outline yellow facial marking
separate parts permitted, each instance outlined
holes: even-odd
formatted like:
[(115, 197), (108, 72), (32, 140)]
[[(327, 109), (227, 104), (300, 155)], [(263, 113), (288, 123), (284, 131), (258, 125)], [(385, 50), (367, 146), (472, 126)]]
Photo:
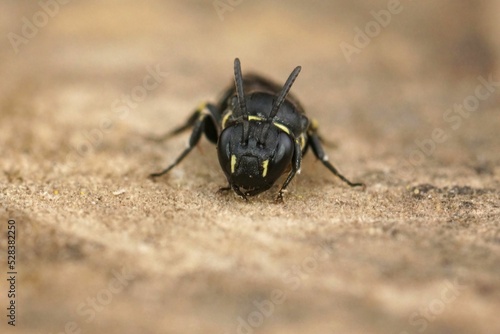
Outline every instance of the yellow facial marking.
[(235, 171), (236, 164), (237, 160), (235, 155), (232, 155), (231, 158), (231, 173), (234, 173)]
[(263, 167), (263, 171), (262, 176), (265, 177), (266, 177), (268, 170), (268, 168), (269, 160), (265, 160), (262, 165)]

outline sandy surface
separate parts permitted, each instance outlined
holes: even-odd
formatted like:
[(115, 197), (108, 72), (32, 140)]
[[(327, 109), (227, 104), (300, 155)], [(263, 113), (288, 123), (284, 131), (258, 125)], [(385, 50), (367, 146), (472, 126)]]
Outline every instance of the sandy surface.
[[(385, 1), (335, 3), (328, 1), (275, 3), (236, 1), (219, 16), (211, 1), (149, 1), (146, 6), (133, 1), (75, 1), (46, 8), (52, 16), (45, 14), (39, 2), (1, 1), (0, 96), (0, 170), (1, 272), (0, 297), (1, 333), (500, 333), (500, 150), (499, 85), (484, 86), (484, 81), (500, 81), (499, 7), (492, 1), (440, 1), (438, 6), (406, 1), (393, 8)], [(276, 187), (246, 203), (232, 194), (215, 194), (226, 183), (213, 147), (204, 139), (182, 165), (154, 184), (146, 176), (168, 165), (185, 146), (186, 135), (158, 145), (145, 137), (162, 134), (182, 122), (202, 100), (214, 101), (231, 81), (232, 61), (238, 55), (245, 71), (257, 71), (282, 82), (297, 64), (304, 68), (293, 89), (310, 115), (320, 121), (322, 134), (336, 145), (328, 149), (331, 161), (350, 179), (367, 183), (366, 191), (346, 187), (311, 156), (305, 157), (302, 174), (293, 181), (283, 205), (273, 203)], [(16, 221), (16, 328), (7, 325), (7, 220)], [(341, 48), (354, 44), (358, 30), (373, 29), (370, 40), (357, 36), (357, 51), (347, 58)], [(375, 23), (372, 12), (394, 9), (383, 28)]]

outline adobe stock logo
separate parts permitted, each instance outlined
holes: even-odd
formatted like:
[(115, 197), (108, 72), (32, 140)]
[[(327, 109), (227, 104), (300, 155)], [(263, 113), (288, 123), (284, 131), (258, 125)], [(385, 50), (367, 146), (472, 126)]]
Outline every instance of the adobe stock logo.
[(452, 131), (458, 131), (468, 118), (478, 112), (482, 102), (484, 102), (494, 95), (500, 87), (500, 81), (494, 81), (493, 75), (489, 75), (488, 79), (482, 76), (477, 77), (478, 83), (474, 89), (474, 93), (467, 96), (463, 99), (461, 103), (455, 103), (452, 108), (449, 108), (442, 113), (442, 118), (447, 124), (449, 129), (438, 127), (433, 129), (429, 137), (415, 140), (415, 147), (400, 164), (398, 172), (402, 177), (408, 177), (420, 166), (429, 158), (434, 154), (437, 148), (438, 144), (443, 144), (451, 137)]
[(61, 6), (68, 4), (71, 0), (43, 0), (38, 2), (40, 9), (33, 14), (30, 18), (23, 16), (21, 20), (22, 24), (19, 34), (12, 32), (7, 33), (7, 37), (16, 55), (20, 52), (20, 46), (27, 44), (38, 35), (39, 31), (49, 24), (49, 20), (53, 18), (59, 14)]
[(463, 277), (457, 277), (452, 280), (447, 280), (441, 284), (441, 288), (439, 293), (422, 305), (416, 310), (409, 315), (408, 320), (409, 325), (406, 329), (399, 332), (399, 334), (405, 334), (422, 333), (428, 329), (434, 321), (435, 321), (462, 295), (464, 291), (471, 284)]
[(300, 288), (319, 266), (321, 264), (329, 259), (331, 254), (331, 250), (329, 246), (325, 245), (319, 245), (313, 254), (302, 259), (299, 264), (292, 265), (282, 276), (282, 286), (271, 291), (266, 299), (253, 300), (253, 310), (245, 315), (238, 316), (237, 321), (236, 334), (253, 334), (257, 332), (259, 328), (265, 324), (266, 320), (273, 316), (280, 305), (286, 302), (287, 298)]
[(355, 33), (352, 44), (344, 41), (339, 44), (340, 48), (345, 58), (350, 65), (353, 55), (358, 55), (370, 44), (372, 40), (380, 35), (383, 29), (387, 28), (392, 21), (393, 16), (402, 12), (404, 8), (400, 0), (389, 0), (387, 4), (387, 9), (382, 9), (378, 11), (371, 10), (370, 14), (375, 19), (366, 23), (363, 30), (357, 26), (353, 27)]
[(84, 332), (82, 324), (85, 323), (92, 323), (98, 316), (98, 314), (105, 311), (108, 305), (112, 303), (116, 296), (123, 292), (134, 280), (135, 276), (131, 270), (127, 267), (124, 267), (120, 270), (111, 270), (112, 277), (105, 286), (94, 294), (88, 297), (83, 301), (77, 305), (76, 313), (79, 317), (68, 321), (65, 323), (63, 328), (61, 328), (56, 332), (52, 332), (49, 334), (79, 334)]
[(224, 21), (224, 13), (227, 12), (231, 12), (244, 1), (242, 0), (214, 0), (212, 4), (218, 16), (221, 21)]
[(108, 112), (102, 116), (98, 125), (90, 129), (83, 130), (77, 144), (73, 145), (74, 150), (68, 153), (67, 158), (70, 162), (76, 164), (78, 159), (84, 157), (89, 153), (93, 152), (103, 144), (106, 134), (110, 133), (118, 121), (127, 117), (131, 111), (139, 107), (140, 103), (144, 102), (154, 90), (158, 89), (168, 76), (168, 72), (162, 71), (159, 64), (155, 66), (147, 66), (145, 74), (139, 84), (130, 89), (128, 94), (122, 94), (120, 98), (117, 98), (109, 105)]

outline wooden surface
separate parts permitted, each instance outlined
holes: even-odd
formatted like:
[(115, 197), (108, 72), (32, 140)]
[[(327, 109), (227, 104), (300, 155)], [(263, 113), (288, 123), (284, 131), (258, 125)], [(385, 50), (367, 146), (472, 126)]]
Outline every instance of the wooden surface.
[[(383, 1), (336, 3), (329, 1), (297, 2), (234, 1), (219, 14), (211, 1), (72, 1), (43, 9), (39, 2), (1, 2), (0, 163), (1, 272), (0, 297), (1, 333), (500, 333), (500, 186), (499, 86), (484, 86), (484, 80), (500, 81), (497, 4), (493, 1), (442, 1), (431, 6), (403, 0), (398, 8)], [(310, 116), (318, 120), (324, 137), (336, 144), (328, 149), (331, 162), (350, 179), (367, 183), (366, 191), (346, 187), (311, 156), (306, 156), (301, 174), (292, 182), (283, 205), (274, 204), (277, 187), (245, 203), (233, 194), (215, 194), (226, 183), (217, 161), (215, 148), (205, 140), (172, 174), (153, 183), (146, 176), (172, 162), (185, 146), (186, 135), (158, 145), (144, 137), (162, 134), (179, 124), (204, 100), (214, 101), (231, 81), (233, 58), (240, 57), (244, 72), (256, 71), (282, 83), (297, 64), (304, 68), (292, 89)], [(17, 327), (6, 326), (6, 220), (15, 219), (17, 228)], [(358, 33), (371, 28), (369, 40)], [(358, 50), (346, 57), (347, 45)]]

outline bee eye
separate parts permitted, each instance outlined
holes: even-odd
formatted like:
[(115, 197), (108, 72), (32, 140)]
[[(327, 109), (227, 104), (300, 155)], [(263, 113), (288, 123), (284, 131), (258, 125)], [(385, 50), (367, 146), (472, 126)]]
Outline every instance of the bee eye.
[(283, 173), (286, 168), (291, 162), (294, 150), (294, 146), (292, 141), (289, 136), (283, 133), (280, 133), (277, 139), (277, 144), (275, 153), (269, 164), (269, 171), (270, 177), (279, 177)]
[(231, 139), (235, 130), (233, 127), (226, 128), (221, 134), (217, 146), (218, 155), (220, 164), (226, 174), (229, 175), (231, 172)]

